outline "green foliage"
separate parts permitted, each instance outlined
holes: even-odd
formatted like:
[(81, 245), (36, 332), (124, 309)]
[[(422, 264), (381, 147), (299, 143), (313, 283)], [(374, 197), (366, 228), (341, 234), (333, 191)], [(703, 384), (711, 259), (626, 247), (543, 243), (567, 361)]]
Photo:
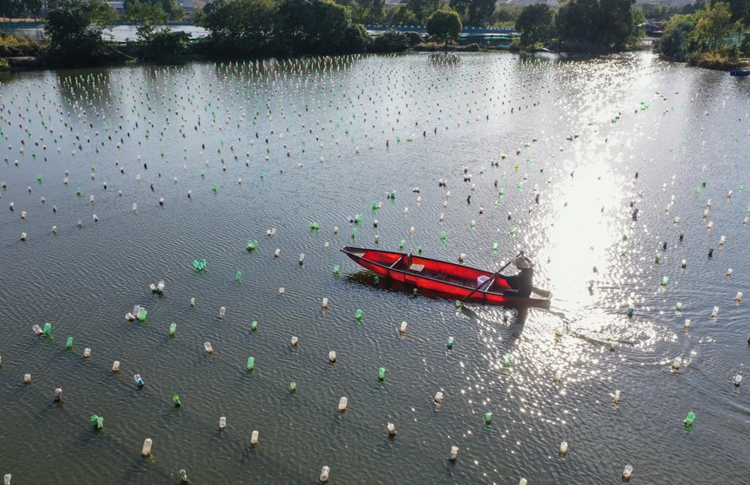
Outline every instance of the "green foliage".
[(273, 0), (217, 0), (206, 5), (197, 20), (198, 24), (210, 31), (211, 35), (210, 39), (216, 48), (216, 52), (227, 51), (237, 54), (263, 55), (269, 52), (272, 44), (272, 39), (269, 33), (273, 32), (278, 11), (278, 6)]
[(45, 48), (45, 44), (20, 38), (13, 35), (5, 34), (0, 34), (0, 58), (9, 57), (24, 57), (28, 56), (32, 57), (36, 57), (42, 54)]
[(152, 34), (147, 40), (142, 43), (141, 50), (141, 55), (143, 59), (161, 62), (172, 62), (187, 53), (190, 35), (184, 32), (175, 32), (168, 30), (160, 30)]
[(17, 17), (21, 15), (25, 10), (25, 6), (23, 0), (0, 0), (0, 16), (10, 18)]
[(446, 49), (449, 42), (457, 40), (462, 29), (462, 25), (460, 17), (457, 12), (450, 10), (439, 10), (431, 15), (427, 23), (427, 31), (429, 35), (439, 40), (445, 42)]
[(410, 45), (410, 43), (406, 35), (395, 30), (391, 29), (376, 37), (373, 41), (371, 48), (372, 52), (384, 53), (399, 52), (408, 49)]
[(696, 15), (690, 14), (673, 16), (667, 24), (662, 37), (659, 41), (658, 48), (661, 55), (668, 59), (683, 62), (687, 60), (688, 54), (696, 48), (695, 43), (694, 34), (697, 23), (697, 19)]
[(25, 11), (32, 14), (36, 21), (37, 16), (41, 13), (43, 6), (43, 0), (22, 0), (22, 4)]
[(345, 32), (351, 23), (350, 10), (346, 7), (336, 4), (329, 0), (283, 0), (279, 8), (276, 24), (275, 37), (277, 46), (283, 55), (316, 54), (336, 53), (345, 50), (344, 39)]
[(695, 34), (698, 41), (710, 51), (716, 52), (724, 46), (724, 37), (737, 30), (739, 26), (731, 20), (732, 14), (728, 4), (723, 2), (717, 2), (711, 6), (700, 16), (695, 29)]
[(409, 25), (424, 25), (432, 15), (440, 9), (442, 4), (442, 0), (408, 0), (406, 7), (413, 13), (416, 22), (413, 24), (406, 24)]
[(522, 7), (512, 6), (503, 6), (495, 9), (494, 13), (490, 17), (488, 21), (491, 26), (505, 26), (513, 28), (517, 19), (522, 11)]
[(600, 44), (610, 49), (619, 50), (636, 43), (643, 37), (644, 33), (639, 26), (645, 19), (641, 10), (635, 6), (635, 0), (572, 0), (560, 7), (557, 17), (557, 32), (562, 40), (572, 40)]
[[(734, 22), (740, 21), (744, 23), (744, 25), (750, 25), (750, 0), (726, 0), (726, 1), (731, 12), (731, 21)], [(710, 3), (712, 7), (716, 4), (715, 0)]]
[(217, 0), (206, 5), (197, 17), (197, 22), (210, 32), (211, 49), (215, 54), (260, 56), (275, 55), (289, 56), (293, 55), (362, 52), (371, 39), (362, 25), (352, 23), (351, 8), (328, 0)]
[(553, 29), (553, 12), (547, 4), (541, 3), (538, 3), (528, 6), (523, 9), (515, 24), (515, 30), (521, 33), (520, 43), (524, 47), (532, 47), (539, 43), (543, 43), (548, 42), (552, 35)]
[(487, 25), (495, 10), (495, 0), (450, 0), (450, 7), (454, 10), (458, 12), (462, 19), (464, 25), (477, 26), (483, 26)]
[(412, 9), (406, 6), (396, 6), (387, 10), (384, 23), (387, 25), (415, 25), (420, 24)]
[(123, 7), (127, 15), (131, 20), (140, 21), (145, 21), (138, 16), (142, 15), (146, 16), (159, 14), (159, 10), (165, 15), (167, 20), (180, 20), (183, 16), (183, 10), (177, 5), (176, 0), (124, 0)]
[(48, 13), (45, 25), (45, 34), (50, 44), (50, 61), (66, 65), (75, 65), (96, 64), (104, 61), (112, 55), (112, 49), (104, 42), (102, 34), (103, 30), (111, 26), (118, 15), (114, 8), (99, 0), (66, 0), (57, 2), (56, 7)]

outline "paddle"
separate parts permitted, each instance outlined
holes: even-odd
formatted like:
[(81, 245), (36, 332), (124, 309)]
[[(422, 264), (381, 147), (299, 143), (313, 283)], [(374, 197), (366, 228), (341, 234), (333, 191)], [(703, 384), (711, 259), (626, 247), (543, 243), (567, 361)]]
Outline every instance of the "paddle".
[(476, 292), (483, 286), (486, 284), (491, 287), (492, 282), (499, 276), (501, 272), (509, 266), (513, 261), (516, 257), (523, 255), (523, 250), (517, 256), (513, 258), (501, 268), (488, 280), (480, 284), (475, 288), (467, 295), (461, 300), (463, 302), (471, 296)]

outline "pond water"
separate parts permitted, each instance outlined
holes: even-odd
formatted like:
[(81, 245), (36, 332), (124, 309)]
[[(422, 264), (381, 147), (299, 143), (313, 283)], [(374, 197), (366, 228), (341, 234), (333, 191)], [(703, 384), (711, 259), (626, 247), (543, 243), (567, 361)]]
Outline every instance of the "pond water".
[[(323, 465), (330, 466), (330, 483), (443, 483), (616, 484), (627, 464), (634, 468), (631, 484), (750, 482), (750, 398), (744, 386), (734, 387), (734, 376), (747, 374), (748, 301), (734, 302), (738, 290), (750, 296), (747, 229), (750, 84), (725, 74), (663, 63), (647, 52), (570, 61), (500, 54), (363, 56), (260, 62), (17, 73), (0, 78), (2, 129), (0, 271), (0, 474), (12, 473), (12, 483), (172, 484), (184, 468), (192, 483), (316, 483)], [(378, 234), (380, 249), (416, 251), (435, 258), (493, 270), (522, 249), (536, 262), (535, 285), (553, 292), (552, 308), (525, 310), (467, 304), (458, 312), (453, 303), (380, 282), (337, 250), (346, 245), (373, 247)], [(149, 310), (145, 323), (124, 320), (135, 304)], [(34, 336), (32, 325), (52, 324), (52, 338)], [(148, 285), (165, 280), (164, 295), (152, 295)], [(151, 457), (140, 456), (145, 438), (154, 439)], [(206, 272), (193, 271), (193, 260), (207, 259)], [(105, 418), (102, 431), (91, 425), (92, 414)], [(682, 424), (691, 410), (697, 416), (692, 428)], [(52, 403), (56, 387), (63, 389), (63, 403)], [(340, 397), (348, 397), (348, 411), (337, 412)], [(454, 464), (448, 458), (452, 445), (461, 449)], [(386, 424), (394, 423), (398, 434), (389, 440)], [(258, 240), (256, 251), (246, 251), (247, 240)], [(257, 447), (250, 444), (252, 431), (260, 431)]]

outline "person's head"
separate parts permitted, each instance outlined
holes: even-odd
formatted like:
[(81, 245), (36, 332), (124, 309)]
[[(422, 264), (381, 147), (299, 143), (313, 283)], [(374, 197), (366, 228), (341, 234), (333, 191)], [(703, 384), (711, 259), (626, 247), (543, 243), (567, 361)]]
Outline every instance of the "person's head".
[(514, 258), (513, 262), (517, 269), (521, 270), (524, 269), (528, 269), (531, 267), (529, 262), (525, 256), (521, 256)]

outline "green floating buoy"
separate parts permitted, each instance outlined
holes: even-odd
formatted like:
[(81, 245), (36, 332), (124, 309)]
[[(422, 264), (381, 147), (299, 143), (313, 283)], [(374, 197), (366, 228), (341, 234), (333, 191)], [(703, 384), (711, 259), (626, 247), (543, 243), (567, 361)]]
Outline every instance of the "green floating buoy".
[(190, 303), (191, 307), (195, 307), (196, 302), (195, 298), (191, 298), (190, 301)]
[(503, 357), (503, 364), (506, 368), (507, 367), (510, 365), (512, 359), (512, 355), (509, 353), (505, 353)]
[(382, 368), (379, 368), (378, 375), (380, 381), (383, 381), (385, 376), (386, 370), (384, 367), (380, 367)]
[(460, 300), (456, 300), (455, 303), (456, 310), (459, 310), (461, 307), (461, 302)]
[(423, 249), (421, 245), (419, 245), (418, 244), (417, 249), (418, 254), (422, 254), (422, 249)]
[(403, 249), (405, 245), (405, 241), (403, 238), (401, 241), (400, 239), (399, 245), (399, 249)]
[(492, 248), (493, 252), (497, 252), (498, 248), (498, 244), (496, 241), (494, 244), (493, 242), (493, 246)]
[(173, 337), (174, 336), (175, 336), (177, 326), (176, 323), (171, 323), (169, 331), (169, 336)]
[(669, 280), (669, 278), (668, 276), (664, 276), (661, 281), (661, 286), (666, 286)]
[(655, 256), (655, 263), (658, 264), (660, 263), (661, 255), (658, 251)]
[(333, 270), (333, 274), (337, 276), (339, 275), (339, 265), (334, 265)]
[(356, 237), (357, 229), (355, 226), (353, 229), (352, 227), (351, 233), (351, 237), (354, 239)]
[(250, 371), (254, 370), (254, 357), (249, 357), (247, 361), (247, 370)]
[(236, 274), (236, 282), (240, 282), (241, 283), (242, 276), (242, 272), (241, 271), (237, 271)]
[(257, 330), (258, 322), (254, 320), (254, 321), (251, 322), (251, 329), (252, 331), (256, 331)]
[(49, 337), (51, 334), (51, 329), (52, 327), (50, 323), (45, 323), (43, 331), (44, 336), (45, 336)]
[(695, 413), (691, 411), (690, 413), (689, 411), (684, 421), (684, 425), (687, 427), (692, 427), (693, 424), (696, 417)]
[(360, 309), (357, 309), (355, 313), (355, 319), (357, 320), (361, 320), (363, 313), (364, 312)]
[(485, 422), (487, 426), (491, 425), (492, 413), (493, 412), (486, 412), (485, 415)]
[(440, 235), (441, 241), (445, 241), (446, 237), (446, 233), (445, 231), (441, 231)]
[(180, 407), (181, 405), (181, 403), (178, 395), (174, 395), (172, 399), (175, 407)]
[(289, 386), (290, 392), (294, 393), (295, 391), (296, 393), (297, 386), (295, 381), (292, 381)]
[(376, 245), (379, 244), (379, 235), (376, 234), (374, 237), (374, 240)]
[(103, 428), (103, 417), (98, 416), (93, 414), (90, 418), (90, 420), (94, 425), (99, 430)]
[(374, 278), (374, 284), (377, 285), (379, 284), (380, 280), (379, 276), (376, 275)]
[(72, 349), (73, 345), (73, 337), (68, 337), (67, 340), (66, 344), (66, 348), (71, 349)]

